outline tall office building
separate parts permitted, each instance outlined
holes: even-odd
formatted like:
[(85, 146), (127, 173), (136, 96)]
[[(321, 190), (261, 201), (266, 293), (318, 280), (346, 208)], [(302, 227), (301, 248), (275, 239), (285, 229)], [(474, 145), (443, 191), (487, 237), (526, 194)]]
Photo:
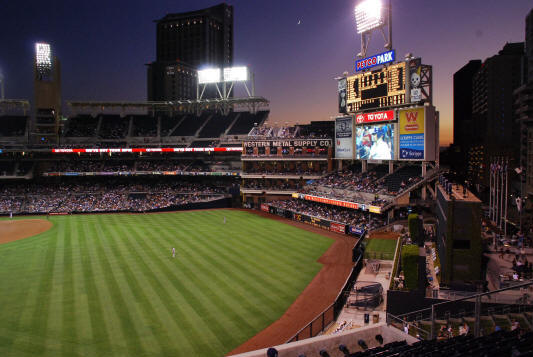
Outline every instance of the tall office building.
[(453, 142), (455, 150), (458, 151), (458, 158), (461, 163), (455, 163), (457, 171), (464, 172), (466, 168), (467, 153), (471, 147), (477, 145), (473, 138), (473, 134), (478, 132), (474, 130), (472, 123), (472, 96), (473, 76), (477, 73), (481, 66), (481, 60), (471, 60), (454, 74), (453, 79)]
[[(527, 75), (522, 85), (514, 92), (515, 100), (515, 117), (520, 126), (520, 166), (524, 171), (524, 176), (521, 177), (522, 183), (521, 187), (523, 196), (533, 196), (533, 8), (526, 17), (525, 26), (525, 52), (524, 71)], [(525, 202), (530, 206), (532, 199)]]
[(169, 14), (156, 22), (156, 61), (147, 65), (148, 83), (148, 101), (159, 101), (189, 99), (196, 99), (197, 70), (207, 66), (226, 67), (231, 66), (233, 62), (233, 7), (224, 3), (205, 9), (183, 13)]
[(533, 8), (529, 13), (526, 18), (525, 39), (526, 59), (526, 64), (528, 76), (528, 81), (533, 83)]
[(518, 43), (507, 43), (498, 54), (485, 60), (475, 75), (472, 84), (472, 133), (474, 141), (479, 141), (478, 145), (469, 149), (469, 177), (473, 183), (482, 188), (489, 186), (489, 177), (488, 173), (489, 163), (492, 157), (501, 156), (506, 156), (512, 159), (512, 165), (516, 165), (519, 157), (519, 127), (514, 120), (513, 105), (513, 91), (521, 85), (523, 76), (524, 42)]

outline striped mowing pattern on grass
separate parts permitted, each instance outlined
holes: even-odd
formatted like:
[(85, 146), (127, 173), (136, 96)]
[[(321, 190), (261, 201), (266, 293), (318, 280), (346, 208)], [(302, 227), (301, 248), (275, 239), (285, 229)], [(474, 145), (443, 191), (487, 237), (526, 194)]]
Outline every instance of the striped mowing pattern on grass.
[(365, 249), (365, 258), (372, 259), (376, 259), (393, 260), (396, 247), (397, 239), (385, 239), (373, 238), (368, 240)]
[[(322, 266), (316, 262), (332, 243), (331, 239), (242, 211), (225, 210), (137, 215), (118, 214), (112, 215), (57, 216), (50, 218), (55, 225), (52, 229), (35, 237), (0, 245), (0, 307), (0, 356), (222, 356), (277, 320), (309, 283)], [(177, 254), (174, 260), (171, 255), (171, 247), (176, 247)]]

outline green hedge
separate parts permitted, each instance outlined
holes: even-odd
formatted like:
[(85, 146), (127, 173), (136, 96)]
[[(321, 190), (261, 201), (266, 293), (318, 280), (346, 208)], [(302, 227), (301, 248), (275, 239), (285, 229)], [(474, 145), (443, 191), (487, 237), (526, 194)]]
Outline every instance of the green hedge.
[(408, 215), (408, 222), (409, 232), (412, 242), (418, 243), (420, 239), (421, 232), (419, 231), (419, 227), (420, 227), (418, 214), (413, 213)]
[(405, 287), (412, 291), (418, 287), (418, 265), (419, 247), (416, 245), (406, 245), (402, 247), (401, 261), (402, 269), (404, 273), (405, 279)]

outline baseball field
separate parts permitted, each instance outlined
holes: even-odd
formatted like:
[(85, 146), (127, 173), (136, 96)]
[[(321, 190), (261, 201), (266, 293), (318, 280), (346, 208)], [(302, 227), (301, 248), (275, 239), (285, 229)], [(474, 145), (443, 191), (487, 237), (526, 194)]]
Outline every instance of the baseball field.
[[(0, 289), (0, 356), (222, 356), (242, 344), (281, 317), (323, 266), (318, 260), (335, 240), (297, 227), (239, 210), (210, 210), (156, 214), (110, 214), (48, 217), (38, 217), (42, 232), (28, 230), (24, 239), (24, 226), (32, 226), (27, 219), (0, 221)], [(173, 247), (177, 249), (175, 258), (170, 254)]]

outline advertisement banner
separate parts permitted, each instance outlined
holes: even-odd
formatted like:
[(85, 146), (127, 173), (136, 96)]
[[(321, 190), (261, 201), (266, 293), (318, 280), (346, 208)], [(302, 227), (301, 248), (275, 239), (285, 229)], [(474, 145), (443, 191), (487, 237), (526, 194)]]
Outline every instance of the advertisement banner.
[(339, 112), (340, 113), (346, 114), (347, 113), (346, 104), (346, 98), (347, 92), (346, 94), (347, 79), (345, 78), (341, 78), (338, 82)]
[(360, 237), (363, 235), (364, 235), (365, 231), (364, 229), (357, 226), (354, 226), (350, 225), (349, 228), (349, 233), (352, 234), (356, 235)]
[(396, 119), (396, 118), (394, 110), (387, 110), (389, 111), (384, 111), (368, 113), (361, 113), (356, 115), (356, 124), (371, 123), (387, 121), (392, 121)]
[(305, 195), (304, 194), (303, 199), (310, 201), (318, 202), (333, 205), (350, 208), (357, 209), (359, 208), (359, 204), (351, 202), (343, 201), (332, 199), (321, 197), (310, 195)]
[(344, 117), (340, 118), (336, 118), (335, 129), (335, 158), (340, 159), (353, 159), (354, 157), (353, 132), (354, 126), (352, 117)]
[(262, 204), (260, 205), (261, 211), (268, 212), (269, 212), (269, 206), (266, 204)]
[(357, 154), (357, 158), (363, 160), (394, 160), (394, 124), (377, 124), (375, 125), (370, 125), (358, 126), (356, 129), (356, 139), (355, 141)]
[(346, 225), (338, 223), (332, 222), (330, 224), (330, 230), (334, 232), (341, 233), (343, 234), (346, 233)]
[(268, 147), (271, 148), (284, 147), (288, 148), (293, 147), (309, 147), (328, 148), (332, 146), (331, 139), (281, 139), (277, 140), (263, 140), (243, 141), (244, 148), (264, 148)]
[(416, 160), (424, 160), (424, 146), (425, 118), (424, 107), (417, 107), (419, 108), (400, 110), (399, 113), (399, 159)]
[(381, 207), (377, 206), (374, 206), (370, 205), (369, 208), (369, 212), (374, 213), (380, 214), (381, 212)]

